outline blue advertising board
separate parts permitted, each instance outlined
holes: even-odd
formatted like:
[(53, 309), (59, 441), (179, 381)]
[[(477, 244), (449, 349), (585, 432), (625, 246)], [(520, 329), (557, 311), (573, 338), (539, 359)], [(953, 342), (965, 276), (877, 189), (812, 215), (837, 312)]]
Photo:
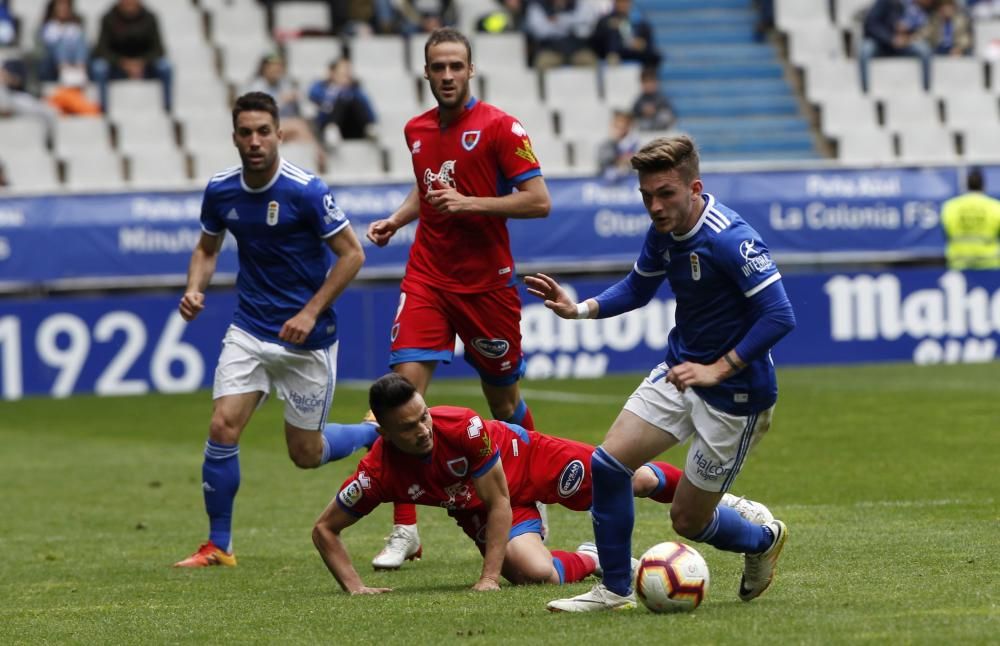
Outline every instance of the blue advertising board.
[[(705, 188), (738, 212), (763, 235), (778, 262), (820, 263), (831, 260), (885, 260), (942, 256), (944, 242), (938, 219), (940, 203), (959, 192), (958, 170), (950, 168), (919, 169), (815, 170), (704, 174)], [(190, 254), (199, 236), (200, 193), (186, 192), (0, 198), (0, 290), (12, 291), (27, 286), (59, 286), (115, 284), (175, 284), (183, 280)], [(550, 267), (581, 269), (631, 265), (649, 224), (633, 176), (616, 182), (593, 178), (548, 180), (553, 207), (547, 219), (509, 221), (513, 254), (522, 269)], [(335, 195), (362, 240), (370, 222), (387, 216), (404, 200), (410, 185), (334, 187)], [(368, 258), (361, 276), (372, 278), (401, 275), (417, 225), (400, 230), (387, 247), (378, 250), (365, 241)], [(216, 269), (220, 280), (231, 280), (237, 270), (235, 244), (229, 239)]]
[[(231, 291), (210, 291), (206, 309), (194, 323), (185, 323), (176, 312), (179, 294), (0, 300), (0, 399), (16, 399), (28, 395), (61, 396), (89, 392), (105, 395), (183, 392), (210, 386), (221, 340), (237, 300)], [(796, 310), (797, 328), (777, 345), (772, 355), (779, 366), (897, 361), (925, 364), (990, 361), (996, 359), (1000, 333), (1000, 272), (945, 272), (934, 270), (902, 270), (893, 272), (786, 275), (783, 282)], [(528, 379), (555, 377), (595, 377), (611, 373), (647, 370), (661, 358), (674, 320), (675, 302), (666, 286), (646, 307), (614, 318), (582, 321), (559, 319), (534, 298), (523, 292), (522, 332)], [(389, 332), (398, 301), (397, 287), (353, 287), (337, 301), (341, 320), (338, 379), (372, 379), (385, 372), (389, 348)], [(594, 295), (614, 280), (569, 280), (565, 286), (581, 298)], [(459, 347), (455, 362), (438, 370), (438, 376), (474, 376)]]

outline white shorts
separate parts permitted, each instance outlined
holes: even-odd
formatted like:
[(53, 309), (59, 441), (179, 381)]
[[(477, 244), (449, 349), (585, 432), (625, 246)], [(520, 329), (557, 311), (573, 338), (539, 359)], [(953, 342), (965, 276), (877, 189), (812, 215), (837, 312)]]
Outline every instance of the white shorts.
[(748, 416), (732, 415), (709, 406), (689, 387), (683, 394), (665, 378), (668, 366), (662, 362), (650, 373), (628, 399), (624, 408), (651, 424), (675, 437), (681, 443), (691, 437), (684, 473), (692, 484), (705, 491), (725, 492), (730, 489), (748, 454), (770, 427), (774, 407)]
[(265, 401), (273, 385), (280, 399), (286, 402), (284, 418), (288, 424), (305, 430), (320, 430), (324, 428), (332, 401), (336, 380), (336, 360), (339, 341), (326, 349), (312, 350), (293, 350), (278, 344), (260, 340), (238, 327), (230, 325), (226, 332), (214, 379), (213, 398), (262, 391), (261, 404)]

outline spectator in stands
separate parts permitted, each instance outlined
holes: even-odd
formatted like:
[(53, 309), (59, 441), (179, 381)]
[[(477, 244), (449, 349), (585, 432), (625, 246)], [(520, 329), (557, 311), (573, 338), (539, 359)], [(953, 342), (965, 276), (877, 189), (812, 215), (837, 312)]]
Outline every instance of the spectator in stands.
[(316, 144), (310, 125), (302, 116), (299, 92), (294, 83), (287, 75), (285, 61), (278, 53), (272, 53), (262, 58), (256, 75), (241, 93), (258, 92), (266, 93), (274, 99), (278, 107), (281, 126), (284, 135), (283, 142), (301, 141)]
[(662, 58), (655, 44), (652, 26), (634, 5), (631, 0), (614, 0), (611, 11), (599, 19), (592, 37), (593, 49), (599, 57), (608, 63), (615, 64), (625, 61), (637, 62), (647, 67), (657, 67)]
[[(342, 57), (330, 63), (328, 78), (316, 81), (310, 88), (308, 97), (318, 108), (316, 119), (316, 130), (324, 141), (338, 140), (337, 134), (342, 139), (360, 139), (372, 136), (376, 117), (372, 102), (357, 80), (353, 76), (351, 63), (349, 59)], [(332, 125), (337, 127), (336, 131), (327, 132), (327, 126)]]
[[(876, 0), (865, 16), (863, 26), (863, 39), (859, 53), (859, 60), (862, 88), (866, 93), (868, 89), (868, 74), (869, 62), (873, 57), (896, 56), (915, 56), (921, 59), (924, 90), (929, 89), (930, 79), (931, 48), (926, 41), (920, 39), (919, 30), (926, 21), (926, 10), (931, 7), (933, 0), (912, 0), (911, 4), (905, 0)], [(924, 19), (919, 16), (924, 13)]]
[(397, 18), (398, 30), (404, 34), (423, 33), (429, 33), (435, 29), (456, 24), (457, 20), (457, 10), (452, 0), (399, 0), (395, 3), (395, 11)]
[(632, 157), (639, 149), (639, 140), (633, 131), (633, 119), (630, 111), (617, 109), (613, 113), (609, 130), (609, 137), (599, 145), (597, 153), (599, 171), (605, 179), (614, 180), (630, 175), (631, 171), (630, 161)]
[(635, 124), (639, 131), (661, 131), (671, 129), (676, 121), (672, 105), (660, 88), (657, 68), (646, 67), (641, 71), (640, 82), (641, 90), (633, 105), (632, 114)]
[(973, 17), (977, 20), (988, 20), (1000, 17), (1000, 0), (966, 0), (965, 4)]
[(482, 15), (477, 21), (477, 31), (483, 33), (489, 33), (493, 34), (511, 32), (519, 32), (523, 30), (525, 9), (523, 0), (496, 0), (499, 6), (493, 11)]
[(7, 178), (6, 171), (5, 167), (2, 160), (0, 160), (0, 188), (8, 187), (10, 184)]
[(526, 9), (525, 29), (530, 41), (534, 66), (541, 70), (566, 64), (594, 66), (597, 62), (597, 58), (589, 43), (596, 20), (587, 2), (572, 0), (531, 0)]
[(395, 33), (395, 15), (391, 0), (327, 0), (330, 10), (333, 29), (335, 33), (354, 36), (369, 35), (373, 33)]
[(937, 5), (924, 26), (920, 32), (919, 37), (927, 41), (935, 54), (951, 56), (964, 56), (971, 55), (973, 48), (973, 33), (971, 20), (967, 12), (954, 0), (938, 0)]
[(1000, 269), (1000, 201), (985, 194), (983, 174), (980, 168), (971, 168), (967, 175), (968, 192), (947, 201), (942, 206), (941, 221), (946, 239), (946, 258), (949, 269), (957, 270), (974, 269)]
[(81, 16), (75, 10), (73, 0), (48, 0), (38, 34), (38, 40), (41, 57), (39, 63), (39, 78), (44, 81), (62, 80), (68, 84), (79, 85), (86, 82), (87, 76), (86, 66), (89, 54)]
[(142, 4), (141, 0), (118, 0), (102, 18), (99, 36), (92, 65), (92, 76), (99, 85), (101, 106), (107, 111), (108, 105), (107, 85), (109, 81), (115, 79), (146, 79), (158, 78), (163, 86), (164, 108), (169, 111), (171, 103), (172, 68), (167, 58), (156, 15)]
[(25, 86), (26, 68), (23, 62), (19, 60), (7, 60), (0, 67), (0, 118), (15, 116), (26, 116), (42, 119), (48, 128), (52, 126), (56, 117), (56, 112), (48, 105), (27, 91)]
[(18, 26), (17, 21), (10, 11), (7, 0), (0, 0), (0, 47), (16, 47), (18, 39)]

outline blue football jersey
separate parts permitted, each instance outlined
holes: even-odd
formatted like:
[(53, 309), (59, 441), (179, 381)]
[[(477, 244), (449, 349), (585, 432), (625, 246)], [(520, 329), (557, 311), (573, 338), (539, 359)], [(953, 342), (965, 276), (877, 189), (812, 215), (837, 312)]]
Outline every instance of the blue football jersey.
[[(240, 166), (228, 169), (213, 176), (204, 193), (201, 215), (201, 227), (208, 235), (220, 235), (229, 230), (238, 244), (239, 273), (237, 280), (238, 302), (232, 323), (260, 339), (288, 345), (277, 338), (283, 324), (297, 314), (319, 289), (335, 259), (326, 241), (349, 225), (346, 215), (337, 205), (331, 192), (321, 179), (281, 159), (279, 170), (268, 184), (258, 189), (250, 189), (244, 182)], [(326, 348), (337, 340), (337, 322), (335, 310), (332, 306), (317, 318), (315, 328), (304, 343), (293, 347), (304, 349)]]
[[(704, 194), (706, 205), (696, 225), (685, 235), (663, 234), (650, 227), (634, 270), (645, 276), (665, 276), (676, 298), (676, 324), (669, 334), (665, 361), (669, 366), (688, 361), (709, 365), (738, 344), (756, 320), (751, 301), (754, 296), (780, 279), (780, 274), (759, 234), (734, 211), (715, 201), (712, 195)], [(770, 352), (752, 361), (743, 370), (711, 388), (695, 388), (698, 395), (715, 408), (734, 414), (744, 415), (764, 410), (776, 403), (777, 384)]]

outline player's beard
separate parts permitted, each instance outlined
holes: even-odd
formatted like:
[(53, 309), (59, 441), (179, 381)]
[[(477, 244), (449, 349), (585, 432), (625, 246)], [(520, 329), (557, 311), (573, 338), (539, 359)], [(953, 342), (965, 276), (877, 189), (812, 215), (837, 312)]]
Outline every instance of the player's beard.
[(443, 94), (443, 88), (440, 87), (436, 88), (432, 87), (432, 92), (440, 108), (451, 109), (462, 106), (468, 99), (468, 83), (460, 84), (453, 85), (454, 91), (452, 98), (446, 99)]

